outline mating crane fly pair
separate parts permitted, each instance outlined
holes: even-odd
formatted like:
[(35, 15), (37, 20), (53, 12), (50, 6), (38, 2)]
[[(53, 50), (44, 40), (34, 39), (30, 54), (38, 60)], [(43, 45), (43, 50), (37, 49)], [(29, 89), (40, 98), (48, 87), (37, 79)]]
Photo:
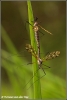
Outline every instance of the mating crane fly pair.
[[(28, 82), (24, 87), (25, 89), (26, 86), (36, 74), (39, 69), (43, 69), (41, 70), (45, 73), (44, 74), (41, 78), (45, 75), (46, 75), (46, 74), (43, 67), (41, 66), (45, 64), (42, 63), (45, 62), (45, 61), (53, 59), (59, 56), (60, 55), (60, 51), (54, 51), (48, 54), (43, 58), (40, 57), (40, 48), (39, 35), (38, 31), (43, 34), (44, 33), (40, 32), (39, 28), (43, 29), (43, 30), (51, 35), (54, 35), (52, 33), (45, 29), (41, 26), (38, 24), (37, 19), (38, 19), (37, 16), (34, 22), (34, 25), (33, 25), (27, 21), (27, 23), (29, 23), (33, 28), (35, 34), (35, 38), (37, 45), (37, 49), (38, 47), (37, 53), (34, 49), (33, 46), (29, 45), (31, 44), (26, 44), (26, 47), (25, 47), (28, 52), (32, 54), (31, 55), (35, 57), (37, 60), (38, 66), (38, 70), (36, 70), (36, 71), (29, 81)], [(44, 65), (48, 68), (49, 68), (51, 67)], [(28, 90), (30, 88), (29, 86)], [(35, 83), (37, 80), (34, 82)], [(33, 85), (33, 84), (32, 83), (32, 85)]]
[[(45, 76), (46, 74), (43, 67), (41, 66), (45, 64), (42, 63), (44, 62), (55, 58), (59, 56), (60, 55), (60, 51), (56, 51), (49, 53), (43, 58), (40, 57), (40, 47), (39, 34), (38, 32), (42, 33), (44, 35), (39, 29), (39, 28), (43, 29), (43, 30), (51, 35), (54, 35), (52, 33), (45, 29), (41, 26), (38, 24), (37, 19), (39, 18), (36, 18), (34, 24), (35, 25), (30, 24), (27, 20), (27, 24), (28, 23), (32, 26), (35, 33), (35, 38), (37, 45), (38, 51), (36, 52), (33, 47), (29, 44), (26, 44), (26, 47), (25, 47), (28, 52), (32, 54), (31, 55), (35, 57), (37, 60), (38, 65), (38, 69), (35, 73), (33, 77), (32, 75), (32, 77), (24, 87), (25, 89), (26, 86), (30, 81), (36, 74), (39, 69), (43, 69), (42, 70), (44, 73)], [(47, 68), (51, 68), (50, 67), (45, 65)], [(35, 83), (37, 81), (36, 79)]]
[[(38, 49), (37, 54), (36, 52), (30, 44), (26, 44), (26, 50), (32, 54), (37, 60), (39, 68), (41, 68), (45, 74), (45, 71), (44, 70), (41, 66), (44, 61), (52, 59), (58, 57), (60, 55), (60, 51), (56, 51), (49, 53), (46, 57), (41, 59), (40, 56), (40, 48), (39, 37), (38, 30), (40, 33), (39, 27), (45, 31), (46, 32), (50, 34), (50, 35), (54, 35), (53, 34), (44, 28), (40, 25), (39, 25), (37, 21), (38, 20), (37, 16), (34, 22), (34, 25), (30, 24), (27, 20), (27, 24), (28, 23), (32, 26), (35, 33), (35, 37)], [(41, 33), (42, 33), (42, 32), (41, 31)]]

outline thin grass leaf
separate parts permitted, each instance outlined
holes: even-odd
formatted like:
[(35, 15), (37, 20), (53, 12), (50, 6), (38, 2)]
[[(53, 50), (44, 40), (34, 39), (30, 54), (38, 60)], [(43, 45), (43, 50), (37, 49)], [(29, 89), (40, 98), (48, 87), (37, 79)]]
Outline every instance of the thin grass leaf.
[[(41, 86), (40, 86), (40, 80), (38, 78), (39, 77), (39, 73), (37, 72), (37, 74), (36, 75), (37, 75), (37, 77), (36, 76), (33, 78), (33, 83), (35, 84), (33, 86), (34, 87), (34, 99), (36, 99), (36, 98), (43, 98), (41, 97)], [(35, 50), (37, 50), (36, 42), (35, 42), (35, 34), (31, 25), (29, 25), (29, 29), (30, 29), (30, 39), (31, 39), (31, 44)], [(33, 16), (32, 6), (31, 6), (31, 3), (30, 0), (27, 1), (27, 5), (28, 5), (28, 18), (29, 18), (29, 23), (31, 23), (32, 24), (32, 21), (34, 21), (34, 17)], [(37, 61), (36, 58), (33, 57), (32, 55), (32, 62), (36, 62), (32, 65), (33, 66), (33, 76), (37, 69), (38, 69)], [(37, 82), (36, 80), (38, 80)], [(36, 82), (35, 81), (36, 81)], [(34, 82), (35, 82), (35, 83)]]

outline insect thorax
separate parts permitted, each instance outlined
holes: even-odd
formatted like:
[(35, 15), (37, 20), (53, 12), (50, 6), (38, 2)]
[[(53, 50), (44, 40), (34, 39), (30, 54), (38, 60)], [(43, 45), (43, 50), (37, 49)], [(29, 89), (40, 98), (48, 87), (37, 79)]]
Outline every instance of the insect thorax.
[(37, 61), (39, 66), (40, 65), (41, 65), (43, 61), (41, 61), (43, 60), (39, 58)]
[(34, 31), (37, 32), (39, 30), (38, 25), (38, 23), (36, 21), (33, 26)]

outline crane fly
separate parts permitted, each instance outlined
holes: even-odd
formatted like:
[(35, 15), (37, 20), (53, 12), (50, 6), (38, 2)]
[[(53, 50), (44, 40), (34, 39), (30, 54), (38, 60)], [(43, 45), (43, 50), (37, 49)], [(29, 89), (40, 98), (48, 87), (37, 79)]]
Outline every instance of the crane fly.
[[(34, 56), (37, 60), (37, 62), (39, 66), (39, 68), (36, 72), (40, 69), (42, 69), (45, 75), (46, 75), (46, 74), (43, 67), (42, 68), (42, 63), (48, 60), (54, 59), (55, 58), (59, 56), (60, 55), (60, 51), (54, 51), (48, 54), (43, 58), (42, 59), (38, 57), (40, 56), (37, 55), (37, 53), (30, 44), (26, 44), (26, 47), (25, 47), (28, 52), (32, 54), (32, 56)], [(35, 75), (36, 73), (34, 75), (28, 82), (24, 87), (26, 86)], [(49, 68), (51, 67), (47, 66), (45, 66)], [(37, 81), (36, 79), (35, 83)], [(29, 86), (28, 90), (30, 88)], [(42, 75), (42, 77), (43, 77), (43, 76)]]
[(27, 21), (27, 23), (28, 23), (32, 26), (35, 33), (35, 37), (38, 49), (38, 55), (40, 58), (40, 49), (39, 36), (38, 31), (44, 35), (39, 29), (40, 28), (51, 35), (53, 35), (53, 34), (44, 28), (40, 25), (39, 25), (37, 21), (38, 20), (37, 16), (36, 18), (33, 25), (31, 24)]
[[(37, 60), (37, 62), (39, 66), (39, 68), (42, 68), (41, 66), (44, 61), (45, 63), (45, 61), (53, 59), (59, 56), (60, 55), (60, 51), (54, 51), (48, 54), (43, 58), (42, 59), (38, 57), (40, 56), (37, 55), (37, 53), (30, 44), (26, 44), (26, 47), (25, 47), (28, 52), (32, 54), (32, 56), (34, 56)], [(43, 70), (44, 69), (42, 69), (42, 70)]]

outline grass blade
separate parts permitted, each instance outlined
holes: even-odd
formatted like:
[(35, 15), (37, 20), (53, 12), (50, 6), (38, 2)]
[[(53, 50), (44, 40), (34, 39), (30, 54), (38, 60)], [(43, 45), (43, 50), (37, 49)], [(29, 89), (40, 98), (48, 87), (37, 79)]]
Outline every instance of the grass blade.
[[(40, 86), (39, 73), (37, 72), (36, 76), (33, 78), (33, 83), (34, 83), (33, 87), (34, 87), (34, 99), (36, 99), (36, 98), (41, 98), (41, 86)], [(35, 41), (35, 35), (33, 29), (31, 25), (29, 25), (29, 29), (30, 29), (30, 39), (31, 39), (31, 44), (35, 50), (37, 50), (36, 42), (34, 42)], [(31, 3), (30, 0), (27, 1), (27, 4), (28, 4), (28, 18), (29, 18), (29, 23), (31, 23), (32, 24), (32, 21), (34, 21), (34, 17), (33, 16), (32, 6), (31, 6)], [(33, 76), (38, 68), (38, 64), (37, 64), (37, 61), (36, 58), (33, 57), (32, 55), (32, 62), (36, 62), (32, 65), (33, 66)], [(37, 79), (38, 81), (36, 81)], [(37, 77), (36, 77), (37, 76)], [(36, 82), (35, 81), (36, 81)], [(35, 82), (35, 83), (34, 82)]]

